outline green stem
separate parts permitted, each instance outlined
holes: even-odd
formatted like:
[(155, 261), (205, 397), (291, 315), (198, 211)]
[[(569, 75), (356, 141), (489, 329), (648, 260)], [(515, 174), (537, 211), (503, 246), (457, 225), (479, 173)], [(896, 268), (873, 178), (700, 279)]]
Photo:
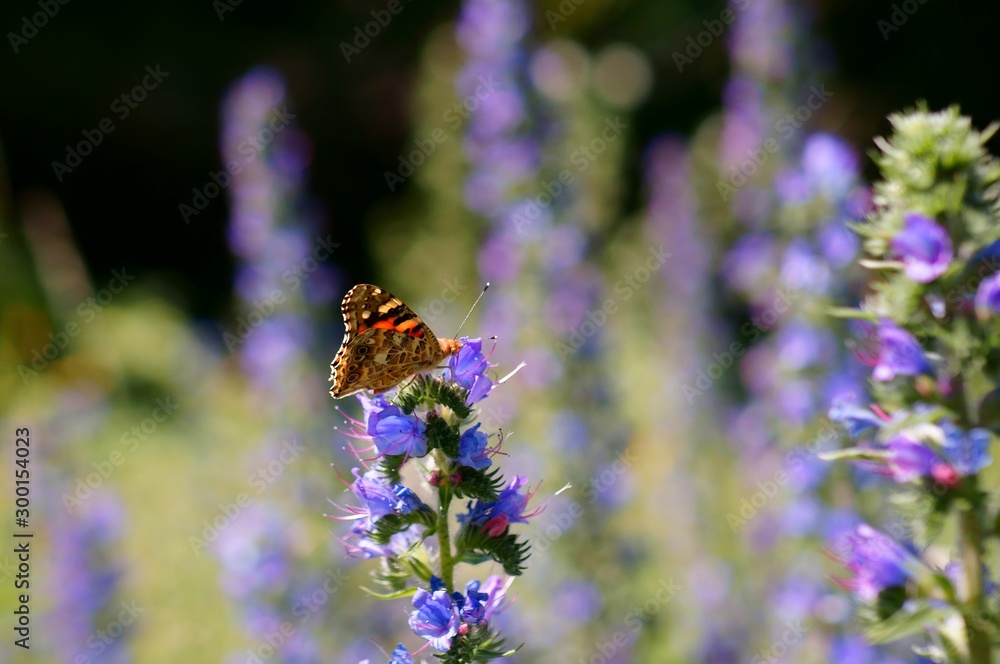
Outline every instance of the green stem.
[(437, 530), (440, 552), (440, 577), (450, 595), (454, 590), (453, 573), (455, 562), (451, 549), (449, 512), (452, 495), (452, 488), (447, 479), (450, 473), (450, 464), (447, 458), (441, 450), (437, 448), (434, 452), (440, 474), (442, 478), (438, 488), (439, 498), (439, 508), (437, 522)]
[(974, 503), (961, 513), (961, 531), (960, 552), (967, 591), (964, 616), (971, 664), (992, 664), (991, 644), (989, 635), (982, 630), (982, 618), (985, 607), (983, 593), (982, 563), (983, 538), (980, 523), (980, 508)]

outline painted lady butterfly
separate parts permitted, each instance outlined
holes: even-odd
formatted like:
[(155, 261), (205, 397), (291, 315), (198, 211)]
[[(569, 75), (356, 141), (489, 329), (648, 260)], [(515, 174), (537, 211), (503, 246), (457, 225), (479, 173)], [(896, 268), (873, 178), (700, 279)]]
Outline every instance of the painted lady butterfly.
[(412, 375), (437, 368), (443, 359), (458, 352), (463, 343), (454, 339), (438, 339), (424, 322), (402, 301), (383, 289), (371, 284), (358, 284), (347, 293), (342, 303), (342, 310), (346, 330), (344, 340), (331, 365), (331, 396), (338, 399), (365, 389), (371, 390), (377, 394), (391, 389)]

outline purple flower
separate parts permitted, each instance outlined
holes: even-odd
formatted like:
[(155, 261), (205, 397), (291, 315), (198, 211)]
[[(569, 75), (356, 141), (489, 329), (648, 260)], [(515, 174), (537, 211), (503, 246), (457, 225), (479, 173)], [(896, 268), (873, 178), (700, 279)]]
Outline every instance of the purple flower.
[(975, 306), (978, 316), (982, 319), (987, 319), (991, 314), (1000, 313), (1000, 272), (985, 279), (980, 283), (975, 296)]
[(362, 398), (362, 403), (366, 411), (366, 431), (373, 439), (374, 444), (381, 455), (395, 455), (406, 454), (410, 456), (421, 457), (427, 453), (427, 442), (424, 423), (417, 416), (404, 414), (397, 406), (389, 405), (382, 397), (378, 397), (368, 402)]
[(853, 577), (839, 580), (844, 588), (854, 593), (863, 601), (874, 601), (882, 590), (887, 588), (904, 585), (908, 577), (913, 576), (905, 566), (909, 555), (900, 544), (866, 524), (862, 523), (856, 526), (852, 532), (845, 533), (839, 543), (841, 549), (846, 549), (846, 554), (843, 558), (844, 564)]
[(362, 503), (367, 518), (363, 523), (362, 527), (364, 531), (370, 530), (381, 517), (391, 514), (405, 515), (416, 509), (423, 509), (424, 505), (412, 490), (401, 484), (389, 484), (377, 471), (369, 470), (362, 477), (356, 467), (353, 471), (356, 478), (355, 482), (351, 485), (352, 490)]
[(477, 423), (472, 427), (466, 430), (461, 436), (459, 444), (459, 454), (457, 461), (460, 465), (476, 469), (484, 469), (489, 467), (492, 463), (487, 453), (488, 435), (479, 431), (481, 424)]
[(457, 592), (452, 595), (459, 608), (459, 613), (463, 622), (473, 625), (485, 622), (494, 614), (503, 610), (506, 591), (508, 586), (499, 575), (491, 575), (481, 587), (479, 580), (472, 580), (467, 583), (465, 596)]
[(482, 338), (472, 339), (464, 337), (460, 339), (462, 346), (458, 352), (450, 358), (449, 363), (453, 378), (459, 385), (469, 391), (467, 399), (468, 404), (476, 403), (486, 397), (492, 388), (492, 382), (484, 373), (491, 367), (482, 353)]
[[(407, 553), (415, 544), (423, 539), (426, 527), (421, 524), (412, 524), (405, 530), (392, 535), (387, 544), (380, 544), (367, 537), (361, 537), (349, 552), (352, 556), (364, 558), (385, 557), (399, 557)], [(367, 532), (362, 529), (361, 535)]]
[(396, 648), (392, 651), (390, 661), (389, 659), (388, 664), (414, 664), (414, 661), (407, 649), (402, 643), (399, 643)]
[(902, 483), (912, 481), (930, 475), (937, 465), (943, 463), (936, 453), (922, 443), (914, 440), (904, 435), (898, 435), (889, 440), (886, 446), (888, 451), (887, 462), (890, 475), (897, 482)]
[(988, 453), (991, 437), (989, 430), (979, 428), (975, 428), (965, 432), (951, 422), (942, 422), (941, 427), (945, 434), (945, 438), (942, 448), (943, 454), (961, 477), (975, 474), (992, 463), (992, 458)]
[(914, 375), (930, 372), (931, 367), (924, 354), (921, 346), (914, 336), (890, 321), (883, 321), (880, 325), (877, 332), (879, 344), (878, 354), (872, 377), (877, 381), (883, 382), (891, 380), (897, 375)]
[(870, 410), (850, 405), (842, 400), (834, 403), (828, 414), (831, 420), (839, 423), (846, 428), (850, 438), (856, 439), (863, 433), (870, 430), (876, 430), (882, 426), (883, 422), (875, 413)]
[(458, 521), (464, 525), (480, 526), (492, 537), (497, 537), (503, 534), (510, 523), (526, 523), (528, 515), (524, 514), (524, 510), (532, 495), (519, 492), (521, 488), (527, 481), (525, 477), (515, 476), (506, 489), (501, 491), (497, 501), (477, 501), (475, 505), (469, 502), (469, 513), (458, 515)]
[(415, 634), (429, 641), (436, 650), (444, 652), (450, 649), (452, 638), (457, 634), (460, 620), (452, 599), (444, 588), (433, 589), (440, 584), (433, 583), (436, 579), (432, 578), (432, 593), (420, 587), (416, 592), (412, 601), (415, 610), (410, 614), (409, 625)]
[(946, 231), (931, 218), (918, 214), (909, 214), (904, 219), (905, 227), (890, 241), (890, 245), (898, 258), (904, 262), (904, 272), (908, 278), (919, 283), (928, 283), (936, 279), (947, 270), (953, 256), (951, 241)]

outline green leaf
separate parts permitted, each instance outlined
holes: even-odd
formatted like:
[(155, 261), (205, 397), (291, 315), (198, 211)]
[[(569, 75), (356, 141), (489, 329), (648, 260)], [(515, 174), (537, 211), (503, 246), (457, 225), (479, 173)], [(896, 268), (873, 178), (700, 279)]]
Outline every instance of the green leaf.
[(819, 453), (817, 456), (824, 461), (833, 461), (845, 459), (852, 460), (857, 459), (873, 461), (885, 461), (887, 453), (883, 451), (870, 449), (853, 447)]
[(371, 596), (379, 599), (388, 600), (396, 599), (413, 595), (416, 591), (416, 588), (410, 588), (388, 593), (379, 593), (364, 586), (360, 586), (361, 590)]
[(954, 609), (943, 607), (935, 607), (924, 601), (917, 602), (905, 605), (903, 609), (896, 612), (888, 618), (872, 626), (865, 630), (865, 636), (872, 644), (881, 644), (896, 641), (922, 632), (924, 629), (938, 625), (950, 616), (955, 615)]

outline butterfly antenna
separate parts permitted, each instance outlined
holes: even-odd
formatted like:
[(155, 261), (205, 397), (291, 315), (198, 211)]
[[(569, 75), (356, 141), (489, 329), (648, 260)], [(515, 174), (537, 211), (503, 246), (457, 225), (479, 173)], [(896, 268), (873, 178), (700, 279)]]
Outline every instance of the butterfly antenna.
[(486, 282), (482, 291), (475, 301), (464, 319), (455, 334), (453, 338), (458, 338), (459, 334), (471, 315), (471, 314), (490, 286), (490, 282)]

